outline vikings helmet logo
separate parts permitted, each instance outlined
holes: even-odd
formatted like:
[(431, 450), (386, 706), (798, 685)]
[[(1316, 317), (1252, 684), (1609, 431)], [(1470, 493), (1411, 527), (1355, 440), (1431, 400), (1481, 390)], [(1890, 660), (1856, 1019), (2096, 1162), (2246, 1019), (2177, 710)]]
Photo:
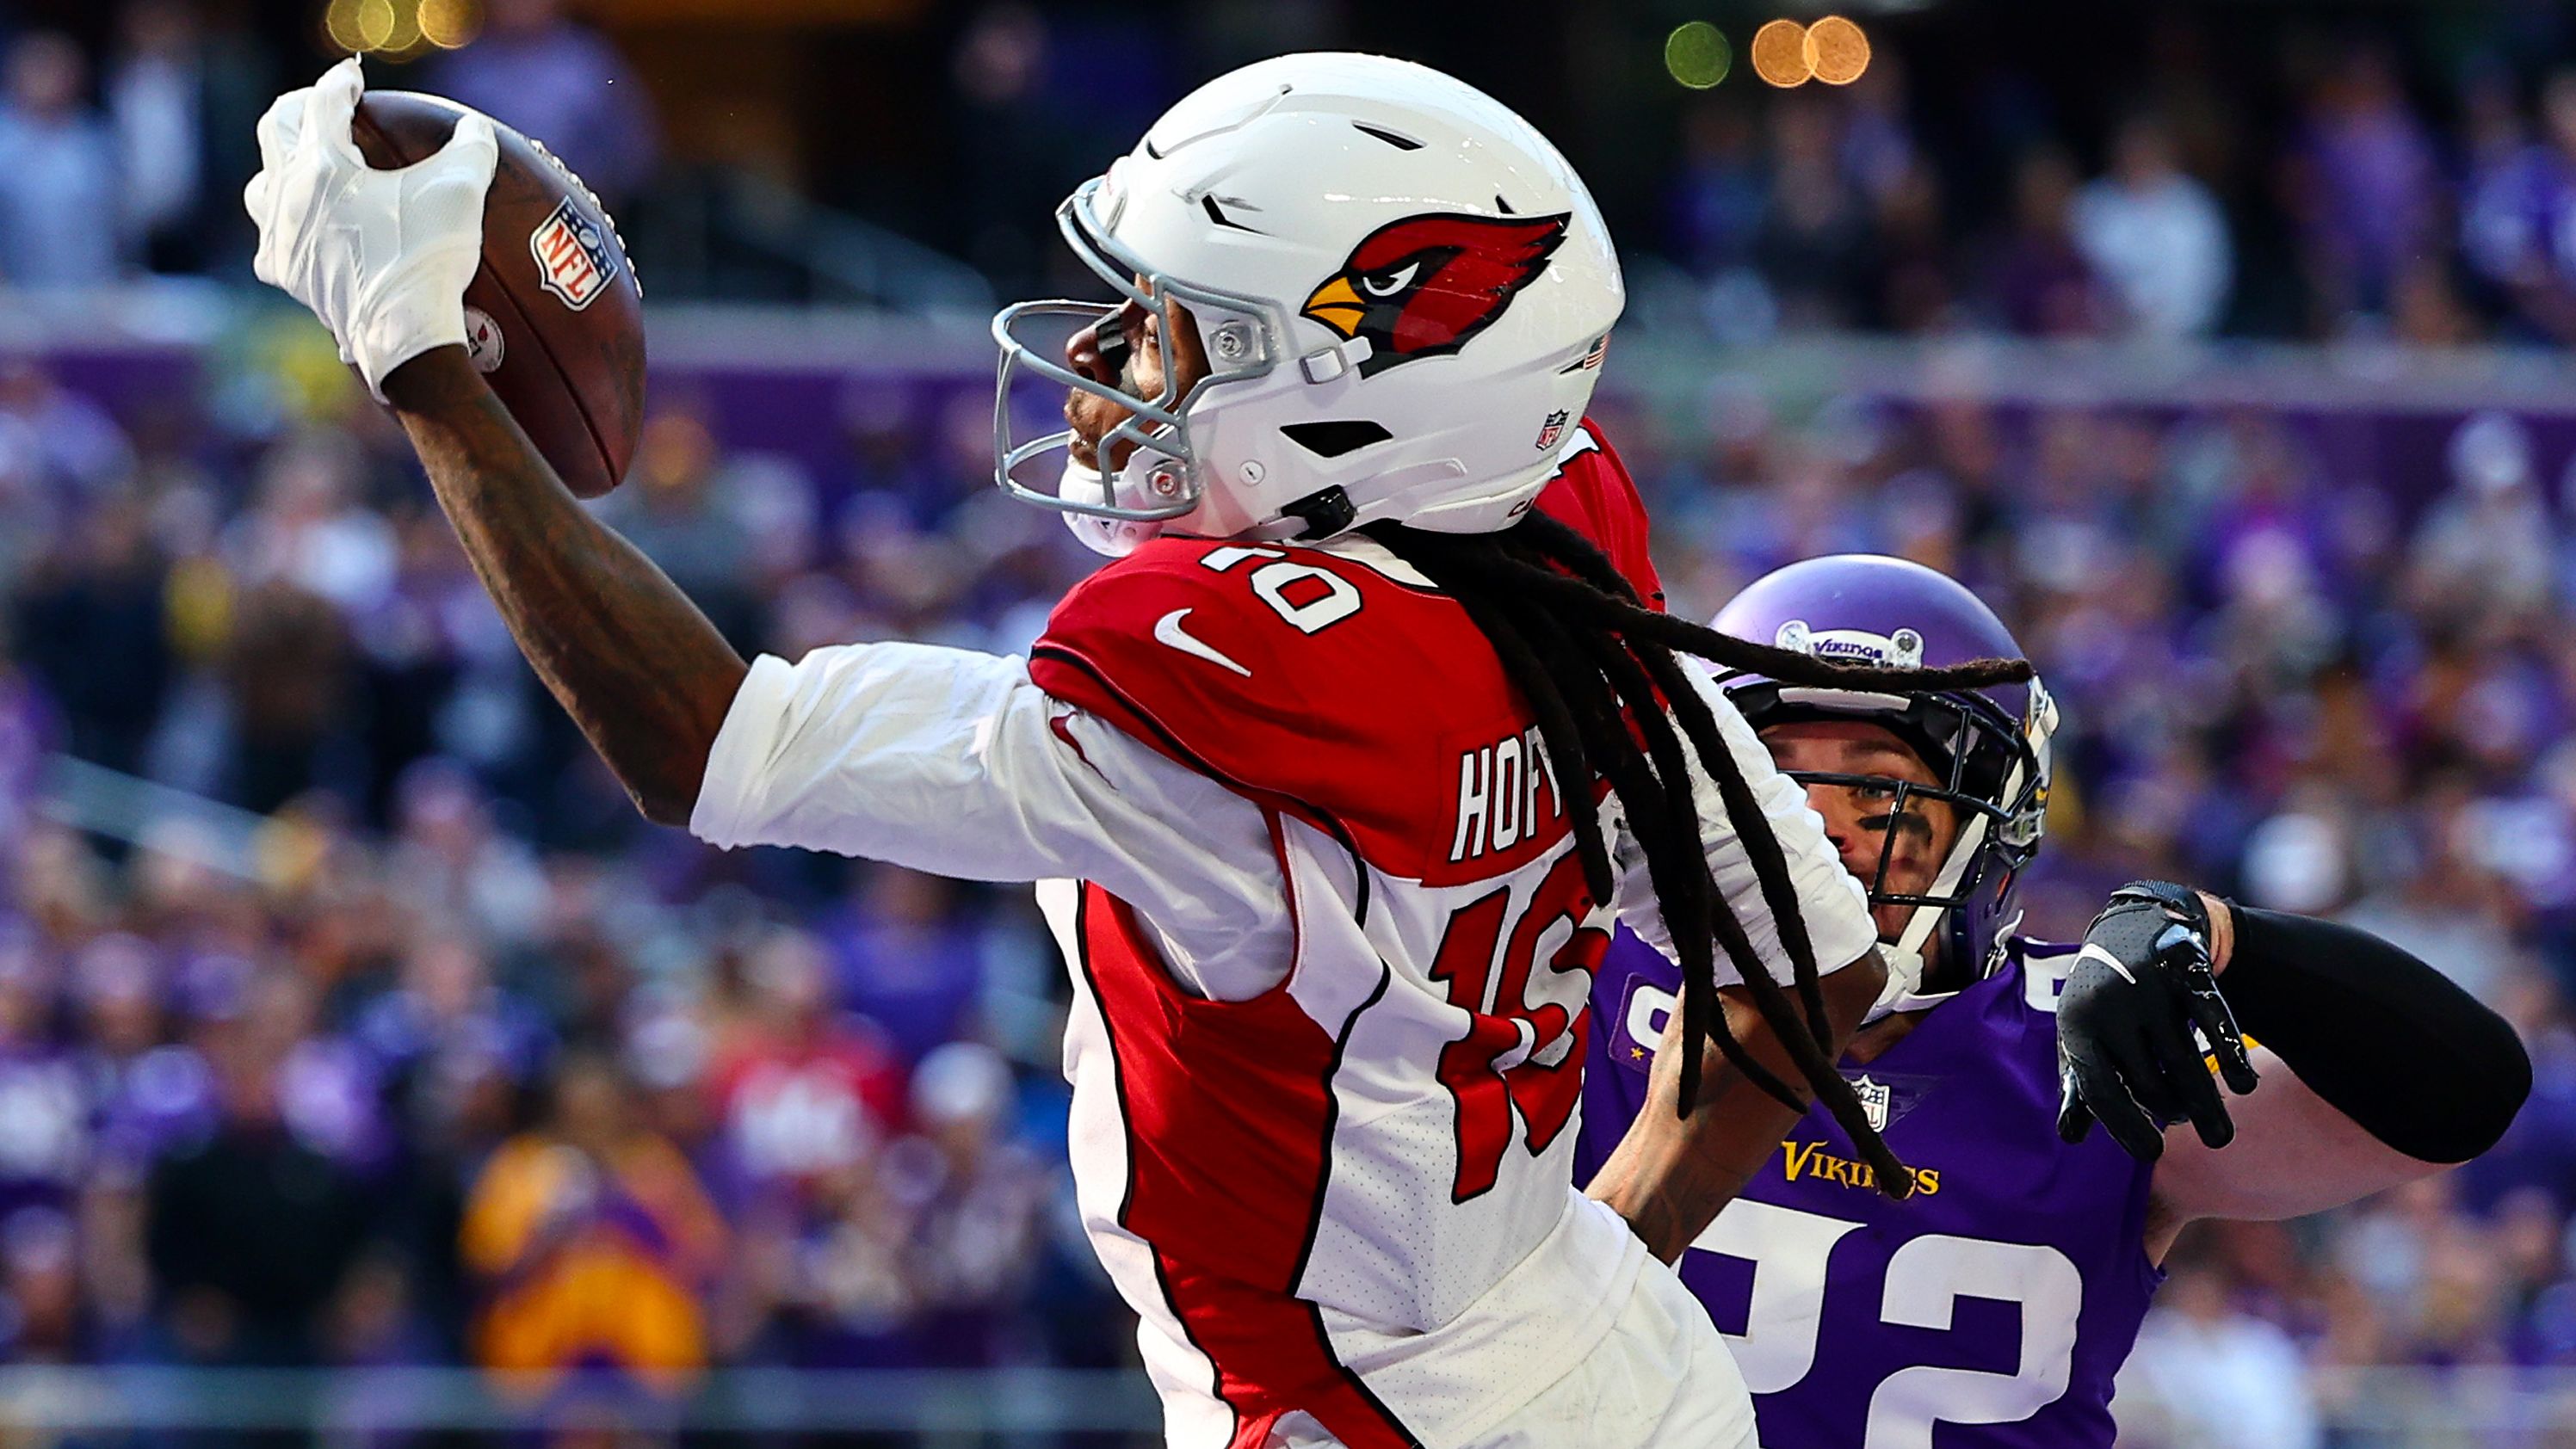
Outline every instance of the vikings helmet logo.
[(1313, 290), (1299, 314), (1317, 320), (1346, 339), (1367, 337), (1373, 348), (1358, 370), (1363, 377), (1418, 358), (1452, 354), (1502, 315), (1515, 295), (1543, 272), (1547, 259), (1565, 237), (1571, 214), (1531, 218), (1430, 214), (1398, 220), (1374, 231), (1355, 248), (1340, 273)]

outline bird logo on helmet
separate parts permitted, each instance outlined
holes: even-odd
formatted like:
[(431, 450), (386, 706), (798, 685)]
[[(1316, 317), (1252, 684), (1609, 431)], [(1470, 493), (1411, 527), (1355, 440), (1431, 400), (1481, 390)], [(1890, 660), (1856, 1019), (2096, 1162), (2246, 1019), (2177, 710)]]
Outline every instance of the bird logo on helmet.
[[(1016, 302), (996, 315), (995, 482), (1013, 497), (1064, 513), (1087, 544), (1118, 554), (1165, 530), (1205, 538), (1317, 541), (1379, 521), (1456, 534), (1504, 529), (1525, 515), (1590, 402), (1604, 342), (1626, 299), (1615, 248), (1584, 182), (1542, 134), (1493, 98), (1431, 68), (1378, 56), (1311, 52), (1263, 60), (1209, 82), (1170, 108), (1133, 150), (1060, 204), (1057, 225), (1076, 258), (1121, 300)], [(1126, 309), (1173, 319), (1154, 333), (1161, 387), (1150, 397), (1067, 366), (1039, 333), (1093, 327)], [(1069, 430), (1027, 434), (1037, 399), (1013, 396), (1014, 379), (1039, 379), (1114, 405), (1121, 420), (1076, 452)], [(1194, 332), (1207, 368), (1181, 383), (1174, 338)]]
[(1453, 354), (1501, 316), (1516, 295), (1536, 278), (1565, 236), (1568, 214), (1529, 220), (1435, 213), (1404, 219), (1377, 229), (1355, 248), (1342, 270), (1307, 297), (1299, 315), (1324, 323), (1346, 339), (1367, 338), (1372, 348), (1358, 367), (1363, 378), (1419, 358)]
[[(2016, 890), (2044, 832), (2057, 708), (2039, 679), (1973, 690), (1896, 694), (1787, 686), (1757, 674), (1723, 676), (1721, 686), (1755, 730), (1799, 719), (1848, 718), (1879, 724), (1908, 743), (1943, 783), (1934, 787), (1895, 781), (1901, 796), (1949, 801), (1963, 821), (1956, 842), (1925, 890), (1906, 893), (1889, 888), (1885, 850), (1875, 879), (1865, 880), (1873, 904), (1912, 907), (1895, 947), (1930, 957), (1936, 947), (1980, 978), (1999, 965), (2001, 940), (2012, 928)], [(1807, 654), (1874, 664), (1945, 667), (1981, 658), (2018, 658), (2023, 653), (2010, 632), (1972, 591), (1937, 571), (1893, 556), (1833, 555), (1791, 564), (1749, 584), (1712, 621), (1723, 632)], [(1854, 777), (1791, 771), (1802, 784), (1850, 784)]]

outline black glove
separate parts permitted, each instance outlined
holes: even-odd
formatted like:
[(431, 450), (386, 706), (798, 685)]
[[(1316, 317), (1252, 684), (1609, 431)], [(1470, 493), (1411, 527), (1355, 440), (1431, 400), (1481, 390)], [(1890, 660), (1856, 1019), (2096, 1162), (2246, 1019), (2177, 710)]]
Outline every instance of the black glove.
[(2095, 1117), (2131, 1156), (2151, 1162), (2161, 1154), (2163, 1124), (2189, 1117), (2205, 1146), (2224, 1147), (2234, 1136), (2233, 1124), (2190, 1031), (2196, 1025), (2206, 1039), (2230, 1091), (2239, 1095), (2253, 1091), (2257, 1079), (2233, 1017), (2214, 980), (2210, 955), (2211, 923), (2205, 902), (2189, 888), (2163, 882), (2134, 882), (2119, 889), (2093, 922), (2059, 1001), (2057, 1015), (2061, 1094), (2058, 1133), (2066, 1143), (2082, 1141)]

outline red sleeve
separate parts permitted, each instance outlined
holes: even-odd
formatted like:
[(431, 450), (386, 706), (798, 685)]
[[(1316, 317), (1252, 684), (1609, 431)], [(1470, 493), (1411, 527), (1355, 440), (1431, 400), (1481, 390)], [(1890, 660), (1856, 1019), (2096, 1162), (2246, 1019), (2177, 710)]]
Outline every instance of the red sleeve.
[[(1268, 809), (1286, 811), (1350, 842), (1353, 827), (1342, 818), (1340, 774), (1354, 774), (1384, 791), (1422, 762), (1389, 758), (1369, 736), (1381, 713), (1355, 697), (1348, 681), (1383, 676), (1383, 669), (1336, 668), (1357, 635), (1347, 626), (1304, 636), (1255, 599), (1247, 582), (1253, 561), (1222, 572), (1206, 565), (1226, 547), (1206, 540), (1156, 539), (1091, 576), (1062, 600), (1030, 655), (1030, 678), (1049, 696), (1091, 714), (1128, 736)], [(1310, 581), (1293, 596), (1300, 603), (1333, 584)]]
[(1596, 422), (1587, 418), (1572, 442), (1557, 475), (1539, 495), (1540, 510), (1582, 532), (1598, 545), (1651, 609), (1663, 610), (1664, 594), (1650, 554), (1648, 513), (1629, 473)]

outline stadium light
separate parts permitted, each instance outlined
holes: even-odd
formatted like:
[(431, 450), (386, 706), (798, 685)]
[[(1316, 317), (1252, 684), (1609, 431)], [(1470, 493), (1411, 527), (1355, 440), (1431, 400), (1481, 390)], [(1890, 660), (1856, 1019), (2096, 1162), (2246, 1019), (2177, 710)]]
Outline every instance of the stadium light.
[(1796, 21), (1783, 18), (1766, 23), (1754, 35), (1750, 49), (1750, 58), (1756, 74), (1767, 84), (1784, 89), (1799, 87), (1815, 76), (1809, 56), (1807, 28)]
[(1871, 45), (1859, 25), (1841, 15), (1827, 15), (1806, 28), (1803, 45), (1803, 59), (1814, 78), (1829, 85), (1847, 85), (1861, 77), (1871, 60)]
[(1679, 26), (1668, 36), (1664, 48), (1665, 65), (1672, 78), (1684, 87), (1697, 90), (1713, 88), (1725, 78), (1731, 68), (1732, 50), (1729, 41), (1718, 27), (1708, 21), (1692, 21)]
[(422, 37), (432, 45), (442, 49), (458, 49), (476, 39), (481, 23), (480, 6), (473, 0), (423, 0), (419, 12), (419, 26)]
[(470, 43), (479, 35), (483, 18), (481, 0), (331, 0), (323, 15), (323, 27), (331, 44), (344, 53), (373, 53), (398, 62), (413, 59), (427, 48), (458, 49)]

